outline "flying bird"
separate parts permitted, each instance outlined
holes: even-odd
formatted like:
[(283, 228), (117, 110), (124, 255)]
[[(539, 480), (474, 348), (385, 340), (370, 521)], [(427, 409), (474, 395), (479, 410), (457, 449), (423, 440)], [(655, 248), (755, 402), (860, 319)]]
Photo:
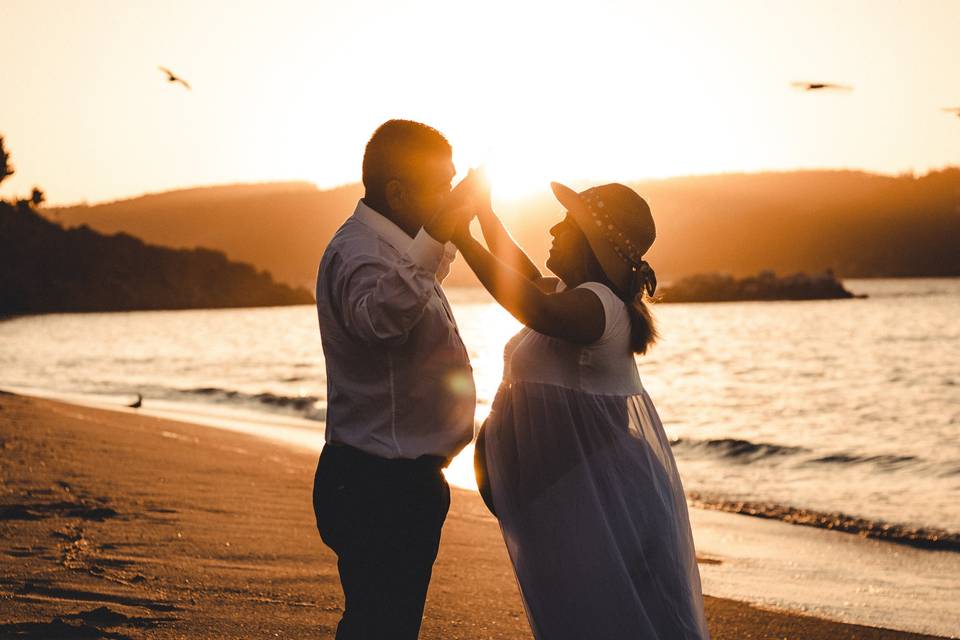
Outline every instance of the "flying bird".
[(848, 91), (852, 90), (852, 87), (846, 85), (842, 85), (830, 83), (808, 82), (794, 82), (790, 84), (796, 88), (806, 91), (829, 90), (837, 90)]
[(951, 113), (957, 116), (958, 117), (960, 117), (960, 107), (955, 107), (953, 108), (944, 108), (942, 109), (944, 112)]
[(191, 86), (186, 81), (175, 74), (170, 70), (162, 66), (157, 67), (167, 75), (167, 81), (171, 83), (179, 83), (183, 85), (187, 90), (192, 90)]

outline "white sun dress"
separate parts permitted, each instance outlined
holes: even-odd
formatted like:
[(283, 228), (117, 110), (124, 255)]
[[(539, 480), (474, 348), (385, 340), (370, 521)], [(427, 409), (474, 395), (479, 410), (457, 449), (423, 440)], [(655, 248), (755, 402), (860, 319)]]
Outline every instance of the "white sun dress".
[(605, 311), (605, 329), (599, 341), (585, 347), (524, 328), (505, 347), (504, 377), (484, 427), (484, 455), (492, 499), (515, 571), (531, 628), (537, 640), (677, 640), (709, 638), (703, 610), (701, 585), (684, 493), (670, 446), (652, 401), (643, 388), (630, 347), (630, 320), (625, 304), (603, 284), (590, 282), (579, 285), (598, 295)]

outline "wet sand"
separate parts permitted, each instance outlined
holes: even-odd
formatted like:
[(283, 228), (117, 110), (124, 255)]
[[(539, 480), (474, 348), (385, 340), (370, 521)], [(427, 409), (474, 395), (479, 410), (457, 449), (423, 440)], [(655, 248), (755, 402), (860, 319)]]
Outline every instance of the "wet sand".
[[(0, 638), (332, 638), (342, 603), (333, 554), (323, 546), (315, 530), (310, 495), (316, 456), (253, 437), (196, 425), (2, 393), (0, 403)], [(422, 639), (531, 639), (500, 532), (475, 493), (455, 489), (427, 602)], [(763, 610), (738, 601), (707, 597), (706, 605), (712, 636), (717, 640), (738, 638), (914, 639), (935, 637), (827, 621), (812, 617)]]

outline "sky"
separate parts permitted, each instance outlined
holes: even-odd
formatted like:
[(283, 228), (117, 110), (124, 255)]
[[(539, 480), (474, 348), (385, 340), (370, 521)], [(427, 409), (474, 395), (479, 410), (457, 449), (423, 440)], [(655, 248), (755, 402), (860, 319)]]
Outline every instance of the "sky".
[[(960, 106), (960, 57), (957, 52), (960, 0), (785, 2), (504, 1), (458, 2), (453, 0), (261, 1), (3, 0), (0, 4), (0, 130), (18, 173), (0, 186), (0, 198), (26, 194), (36, 184), (45, 190), (50, 203), (100, 202), (195, 185), (303, 179), (323, 188), (359, 181), (363, 147), (376, 126), (392, 117), (410, 118), (434, 125), (452, 141), (458, 170), (485, 163), (500, 197), (547, 189), (548, 180), (599, 182), (698, 174), (809, 168), (852, 168), (893, 174), (960, 165), (960, 118), (940, 110)], [(806, 93), (789, 86), (792, 81), (824, 81), (852, 85), (850, 92)], [(193, 91), (166, 82), (159, 65), (167, 66), (192, 84)]]

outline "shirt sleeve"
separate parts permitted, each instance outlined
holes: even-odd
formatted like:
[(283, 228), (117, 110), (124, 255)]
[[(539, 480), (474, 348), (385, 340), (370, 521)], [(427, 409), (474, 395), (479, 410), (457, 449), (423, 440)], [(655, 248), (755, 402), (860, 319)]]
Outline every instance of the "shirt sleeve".
[(451, 266), (457, 255), (457, 249), (451, 242), (447, 242), (444, 247), (444, 252), (437, 269), (436, 278), (441, 284), (449, 274)]
[(376, 255), (366, 255), (344, 258), (332, 274), (332, 291), (339, 303), (339, 314), (344, 327), (350, 335), (365, 342), (392, 345), (402, 344), (419, 321), (434, 289), (436, 271), (444, 252), (444, 245), (431, 238), (425, 231), (421, 230), (398, 260)]
[(579, 285), (577, 288), (585, 289), (591, 291), (600, 299), (604, 312), (604, 328), (603, 333), (600, 338), (596, 341), (598, 343), (607, 341), (615, 332), (619, 331), (624, 308), (624, 304), (609, 288), (602, 284), (594, 282), (586, 282)]

